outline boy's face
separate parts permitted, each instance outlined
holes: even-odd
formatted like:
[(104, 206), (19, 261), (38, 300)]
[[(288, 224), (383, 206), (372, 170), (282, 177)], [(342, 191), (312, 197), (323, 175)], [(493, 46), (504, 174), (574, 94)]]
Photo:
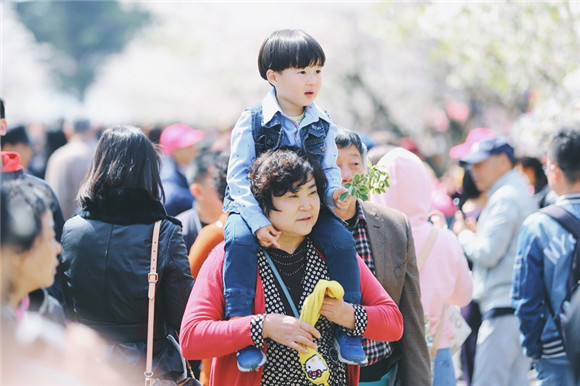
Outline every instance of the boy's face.
[(304, 112), (304, 107), (310, 105), (318, 95), (322, 83), (321, 66), (316, 65), (300, 69), (294, 68), (288, 68), (280, 72), (268, 70), (267, 75), (268, 80), (276, 89), (276, 94), (278, 102), (283, 112), (290, 117), (295, 117), (300, 115)]

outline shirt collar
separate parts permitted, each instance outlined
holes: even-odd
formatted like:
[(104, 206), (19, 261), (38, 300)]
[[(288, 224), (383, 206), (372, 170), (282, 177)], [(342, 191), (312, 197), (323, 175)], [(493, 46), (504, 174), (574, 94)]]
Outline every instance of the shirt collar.
[(557, 204), (561, 205), (562, 204), (575, 204), (579, 202), (580, 202), (580, 193), (568, 193), (570, 194), (565, 194), (557, 198), (556, 203)]
[(357, 200), (356, 203), (356, 213), (354, 217), (354, 222), (352, 223), (348, 222), (349, 228), (354, 228), (360, 225), (361, 226), (365, 226), (367, 222), (366, 223), (366, 218), (363, 211), (361, 202)]
[[(267, 123), (272, 120), (277, 112), (281, 115), (285, 115), (282, 111), (277, 100), (275, 88), (273, 86), (269, 93), (263, 98), (262, 103), (263, 124)], [(305, 116), (300, 125), (303, 126), (322, 119), (330, 123), (330, 119), (327, 113), (321, 109), (313, 102), (305, 108)]]
[(520, 178), (517, 174), (517, 173), (514, 169), (510, 169), (510, 170), (498, 178), (487, 191), (488, 197), (491, 197), (498, 189), (506, 184), (511, 180), (514, 178)]

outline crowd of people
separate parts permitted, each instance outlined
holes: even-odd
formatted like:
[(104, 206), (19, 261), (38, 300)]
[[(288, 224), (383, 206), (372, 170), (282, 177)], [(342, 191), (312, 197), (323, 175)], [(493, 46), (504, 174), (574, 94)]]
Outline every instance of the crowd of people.
[[(24, 125), (8, 126), (4, 103), (1, 99), (1, 215), (2, 383), (152, 384), (156, 379), (171, 384), (236, 385), (455, 385), (460, 378), (468, 385), (527, 385), (531, 368), (540, 385), (580, 385), (579, 326), (580, 303), (577, 223), (570, 230), (562, 218), (580, 219), (580, 126), (559, 129), (546, 149), (546, 160), (520, 155), (508, 139), (488, 128), (475, 128), (449, 152), (453, 177), (439, 179), (416, 147), (372, 143), (355, 131), (340, 127), (314, 102), (321, 88), (325, 53), (317, 41), (302, 30), (277, 30), (265, 39), (258, 54), (258, 72), (272, 88), (258, 104), (243, 111), (231, 134), (231, 143), (225, 149), (201, 131), (182, 123), (170, 124), (157, 134), (126, 124), (99, 130), (82, 118), (72, 124), (67, 143), (51, 152), (39, 178), (31, 173), (31, 142)], [(389, 175), (389, 188), (380, 194), (364, 186), (365, 196), (349, 196), (347, 187), (359, 182), (369, 159)]]

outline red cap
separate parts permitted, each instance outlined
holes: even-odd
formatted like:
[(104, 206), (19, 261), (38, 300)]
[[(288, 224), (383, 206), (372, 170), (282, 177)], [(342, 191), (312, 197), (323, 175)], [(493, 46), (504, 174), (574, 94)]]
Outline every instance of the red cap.
[(161, 149), (165, 154), (170, 155), (177, 149), (190, 146), (199, 142), (204, 138), (205, 134), (203, 131), (194, 129), (182, 123), (178, 123), (166, 127), (161, 134), (160, 141)]
[(459, 159), (469, 154), (474, 144), (479, 142), (485, 139), (495, 136), (495, 132), (488, 128), (475, 128), (470, 131), (467, 136), (464, 143), (452, 147), (449, 152), (450, 157), (454, 159)]

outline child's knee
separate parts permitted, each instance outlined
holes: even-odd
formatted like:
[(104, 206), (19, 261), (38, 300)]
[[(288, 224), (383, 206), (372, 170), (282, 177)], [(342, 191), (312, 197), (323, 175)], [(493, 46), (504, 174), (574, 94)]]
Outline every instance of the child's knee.
[(226, 222), (226, 226), (224, 228), (224, 234), (227, 248), (231, 244), (248, 246), (257, 251), (258, 248), (256, 239), (250, 228), (247, 224), (241, 217), (238, 215), (230, 221)]

